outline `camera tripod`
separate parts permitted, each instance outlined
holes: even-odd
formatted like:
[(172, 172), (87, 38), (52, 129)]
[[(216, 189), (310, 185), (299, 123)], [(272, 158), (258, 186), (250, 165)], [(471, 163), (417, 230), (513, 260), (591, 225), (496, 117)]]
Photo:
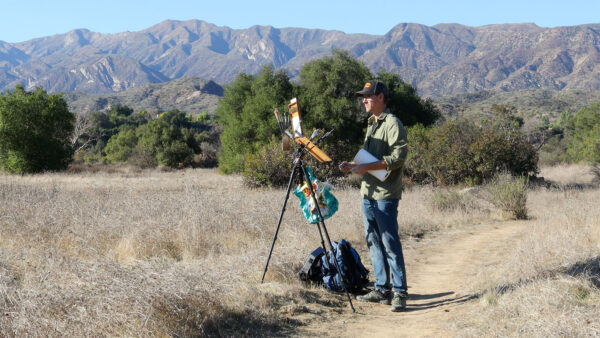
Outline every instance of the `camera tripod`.
[[(278, 234), (289, 197), (295, 176), (298, 173), (301, 179), (303, 178), (309, 188), (311, 197), (317, 202), (317, 197), (313, 188), (311, 180), (306, 168), (303, 163), (302, 159), (306, 146), (303, 145), (298, 148), (294, 157), (293, 168), (290, 177), (285, 198), (283, 204), (279, 217), (278, 223), (275, 232), (262, 277), (261, 283), (263, 283), (277, 238)], [(330, 264), (328, 252), (325, 245), (324, 233), (333, 256), (334, 265), (339, 275), (350, 306), (353, 312), (356, 312), (353, 306), (352, 302), (343, 274), (335, 257), (335, 251), (326, 228), (319, 204), (319, 202), (315, 203), (318, 214), (318, 221), (317, 226), (321, 241), (321, 246), (324, 251), (326, 259), (325, 260), (326, 264)], [(317, 144), (331, 132), (329, 132), (321, 137), (316, 143)], [(334, 271), (328, 267), (328, 271)]]

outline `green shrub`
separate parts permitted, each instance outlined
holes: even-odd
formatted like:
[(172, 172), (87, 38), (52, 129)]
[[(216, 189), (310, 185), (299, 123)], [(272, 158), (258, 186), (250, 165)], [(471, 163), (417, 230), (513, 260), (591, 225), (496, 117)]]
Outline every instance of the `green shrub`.
[(527, 199), (527, 195), (528, 179), (524, 176), (514, 177), (508, 173), (500, 173), (488, 184), (487, 189), (488, 200), (496, 207), (503, 211), (511, 214), (517, 219), (527, 219), (527, 209), (526, 205)]
[(481, 126), (467, 120), (448, 120), (439, 126), (427, 128), (417, 125), (408, 129), (409, 154), (406, 165), (406, 171), (412, 181), (425, 183), (432, 182), (443, 185), (460, 183), (479, 184), (490, 179), (498, 172), (507, 171), (515, 175), (528, 175), (537, 173), (538, 169), (537, 164), (538, 158), (536, 149), (528, 143), (520, 131), (512, 129), (507, 129), (505, 125), (497, 124), (485, 124)]
[(430, 146), (431, 138), (431, 128), (427, 128), (420, 124), (407, 128), (407, 139), (409, 146), (409, 150), (405, 166), (405, 176), (409, 177), (412, 182), (421, 183), (431, 183), (433, 176), (432, 162), (429, 157), (428, 150)]
[(477, 136), (474, 141), (470, 146), (469, 153), (472, 154), (478, 178), (484, 181), (490, 179), (497, 173), (501, 171), (507, 171), (516, 176), (534, 174), (538, 173), (538, 155), (536, 150), (524, 137), (522, 133), (516, 130), (503, 130), (496, 128), (485, 129), (481, 128)]
[(475, 157), (470, 153), (469, 149), (471, 145), (475, 140), (478, 134), (479, 130), (473, 123), (463, 120), (464, 121), (448, 121), (436, 128), (432, 129), (432, 140), (429, 147), (426, 158), (430, 163), (428, 166), (432, 168), (432, 174), (437, 182), (443, 184), (456, 184), (468, 179), (477, 177), (475, 161)]
[(579, 162), (583, 161), (591, 163), (600, 163), (600, 101), (582, 109), (573, 116), (566, 118), (565, 127), (565, 141), (567, 149), (567, 155), (570, 161)]
[(135, 159), (145, 163), (150, 164), (149, 157), (154, 158), (158, 164), (174, 168), (179, 168), (189, 166), (193, 164), (194, 154), (199, 154), (201, 150), (199, 141), (207, 138), (197, 131), (201, 126), (191, 120), (190, 116), (178, 110), (174, 110), (161, 114), (159, 118), (141, 126), (136, 129), (136, 134), (138, 138), (136, 150), (137, 155)]
[[(242, 175), (244, 182), (247, 186), (255, 188), (263, 186), (272, 187), (287, 187), (293, 164), (295, 152), (294, 145), (290, 151), (283, 151), (280, 139), (272, 137), (270, 142), (252, 153), (247, 153), (244, 161), (245, 163)], [(318, 178), (323, 181), (339, 183), (347, 183), (347, 175), (340, 171), (336, 161), (323, 163), (319, 162), (306, 152), (303, 157), (303, 162), (306, 167), (310, 167), (314, 175)], [(345, 145), (343, 141), (337, 141), (328, 146), (323, 146), (323, 151), (332, 158), (340, 158), (338, 151), (343, 153)]]
[(192, 162), (194, 153), (192, 149), (185, 143), (178, 140), (174, 140), (163, 147), (160, 152), (157, 153), (156, 157), (159, 163), (167, 166), (173, 168), (180, 168), (189, 166)]
[(138, 142), (138, 138), (134, 129), (130, 127), (128, 128), (124, 128), (118, 133), (109, 139), (108, 143), (104, 149), (105, 155), (106, 153), (105, 161), (109, 163), (121, 162), (125, 162), (130, 158), (134, 151), (136, 147)]
[(288, 185), (293, 163), (289, 153), (282, 150), (281, 141), (272, 137), (271, 142), (264, 146), (254, 153), (248, 153), (246, 156), (244, 169), (242, 175), (244, 183), (248, 186), (254, 188), (266, 186), (275, 187), (287, 186)]

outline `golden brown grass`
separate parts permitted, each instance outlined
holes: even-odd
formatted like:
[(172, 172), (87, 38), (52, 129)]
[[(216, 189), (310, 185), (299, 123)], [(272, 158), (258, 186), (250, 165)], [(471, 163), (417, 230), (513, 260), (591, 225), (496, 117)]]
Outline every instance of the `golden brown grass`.
[(544, 177), (552, 182), (557, 183), (558, 185), (567, 187), (575, 185), (587, 185), (597, 183), (600, 178), (598, 175), (598, 171), (586, 165), (576, 164), (563, 164), (555, 166), (541, 168), (539, 176)]
[[(259, 282), (285, 195), (283, 189), (247, 190), (238, 176), (222, 176), (211, 170), (192, 170), (172, 172), (123, 171), (23, 176), (0, 175), (0, 335), (193, 335), (233, 333), (279, 335), (298, 323), (286, 319), (291, 312), (322, 312), (326, 309), (345, 307), (343, 297), (327, 293), (318, 288), (306, 289), (297, 281), (296, 274), (308, 253), (320, 244), (317, 226), (307, 224), (300, 212), (296, 197), (290, 197), (265, 284)], [(428, 188), (417, 188), (408, 193), (399, 230), (406, 237), (419, 237), (430, 231), (453, 226), (464, 220), (464, 215), (451, 216), (432, 213), (423, 201), (431, 194)], [(359, 196), (355, 189), (334, 191), (340, 203), (339, 212), (326, 223), (332, 240), (345, 238), (355, 245), (366, 261)]]
[(95, 335), (99, 334), (118, 335), (156, 334), (161, 335), (193, 335), (233, 330), (246, 311), (248, 320), (257, 322), (257, 329), (280, 327), (276, 317), (260, 314), (269, 307), (249, 302), (264, 293), (255, 284), (245, 280), (256, 274), (253, 258), (259, 257), (267, 242), (262, 223), (272, 223), (272, 216), (264, 213), (262, 202), (267, 202), (275, 192), (245, 193), (238, 179), (220, 176), (209, 170), (165, 173), (148, 173), (96, 174), (79, 176), (56, 174), (33, 176), (0, 176), (0, 275), (3, 282), (0, 286), (0, 335)]
[(480, 302), (466, 320), (456, 324), (472, 336), (534, 336), (538, 337), (559, 336), (594, 336), (600, 334), (600, 214), (600, 189), (588, 186), (596, 178), (587, 166), (563, 166), (558, 168), (543, 168), (545, 178), (565, 187), (583, 186), (587, 189), (537, 189), (529, 193), (528, 204), (532, 218), (525, 224), (528, 228), (523, 237), (513, 244), (513, 248), (496, 258), (502, 263), (481, 270), (480, 277), (473, 284), (473, 291), (481, 294)]
[[(212, 170), (189, 170), (173, 172), (123, 170), (109, 173), (48, 174), (32, 176), (0, 175), (0, 336), (94, 336), (101, 335), (136, 336), (245, 335), (276, 336), (293, 334), (295, 326), (322, 317), (317, 315), (346, 310), (345, 297), (301, 285), (296, 274), (308, 253), (320, 244), (317, 226), (307, 224), (300, 212), (296, 197), (290, 197), (265, 283), (259, 284), (285, 193), (282, 189), (251, 190), (244, 187), (239, 176), (223, 176)], [(600, 197), (597, 190), (536, 190), (528, 200), (532, 227), (545, 235), (541, 241), (535, 236), (518, 244), (518, 257), (508, 257), (505, 265), (496, 268), (473, 289), (477, 292), (503, 285), (514, 286), (507, 292), (498, 292), (494, 302), (482, 304), (481, 321), (510, 318), (507, 312), (498, 311), (504, 299), (517, 299), (509, 294), (543, 281), (567, 286), (559, 290), (578, 290), (585, 304), (580, 319), (597, 306), (597, 290), (584, 274), (563, 274), (575, 264), (597, 256), (598, 213), (592, 203)], [(490, 207), (469, 200), (469, 208), (450, 208), (441, 212), (431, 207), (432, 187), (413, 187), (405, 193), (399, 209), (400, 232), (408, 251), (422, 236), (432, 232), (474, 224), (489, 219)], [(348, 188), (333, 191), (339, 201), (339, 212), (325, 223), (333, 240), (346, 238), (357, 248), (365, 263), (369, 261), (364, 242), (358, 190)], [(473, 325), (485, 332), (513, 332)]]

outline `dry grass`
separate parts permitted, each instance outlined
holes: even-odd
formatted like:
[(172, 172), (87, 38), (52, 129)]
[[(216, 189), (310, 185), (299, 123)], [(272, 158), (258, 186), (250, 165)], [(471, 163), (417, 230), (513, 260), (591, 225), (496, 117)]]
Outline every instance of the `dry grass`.
[[(343, 297), (330, 294), (318, 288), (306, 289), (297, 281), (296, 274), (309, 252), (319, 245), (320, 240), (316, 226), (307, 224), (300, 212), (296, 198), (291, 195), (265, 283), (259, 282), (285, 194), (282, 190), (249, 190), (243, 187), (240, 177), (220, 175), (211, 170), (192, 170), (172, 172), (122, 170), (114, 172), (87, 172), (76, 174), (50, 174), (31, 176), (0, 176), (0, 336), (43, 335), (228, 335), (232, 334), (265, 335), (282, 335), (300, 322), (288, 319), (299, 313), (318, 313), (342, 310), (346, 305)], [(425, 202), (431, 194), (431, 188), (414, 188), (401, 203), (400, 232), (405, 238), (422, 236), (426, 233), (464, 223), (471, 215), (464, 212), (431, 213)], [(340, 203), (339, 212), (326, 223), (332, 240), (344, 238), (354, 244), (368, 263), (364, 242), (358, 190), (348, 188), (334, 192)]]
[[(161, 335), (196, 335), (237, 329), (240, 315), (256, 322), (255, 329), (281, 330), (277, 317), (262, 315), (270, 311), (264, 292), (254, 281), (258, 266), (254, 261), (263, 256), (268, 240), (266, 223), (274, 224), (270, 199), (276, 195), (276, 191), (259, 193), (242, 191), (240, 180), (221, 176), (208, 170), (165, 173), (88, 174), (83, 176), (53, 174), (37, 176), (0, 176), (0, 280), (8, 282), (0, 284), (0, 335), (95, 335), (99, 334), (118, 335), (156, 334)], [(286, 226), (293, 231), (300, 231), (297, 223)], [(264, 303), (251, 304), (250, 299), (263, 299)]]
[[(305, 288), (295, 276), (306, 256), (321, 243), (316, 226), (307, 224), (299, 209), (297, 199), (291, 195), (264, 285), (260, 280), (285, 193), (282, 189), (248, 190), (237, 176), (222, 176), (211, 170), (191, 170), (172, 172), (122, 170), (110, 173), (98, 172), (28, 176), (0, 175), (0, 336), (138, 336), (142, 335), (173, 336), (220, 335), (277, 336), (293, 334), (296, 326), (346, 309), (345, 297), (316, 288)], [(497, 294), (494, 305), (482, 304), (481, 320), (504, 320), (510, 314), (497, 310), (504, 301), (517, 299), (509, 294), (538, 283), (549, 283), (551, 291), (555, 284), (579, 294), (573, 304), (584, 306), (575, 319), (590, 318), (588, 312), (597, 311), (598, 291), (584, 274), (565, 273), (576, 264), (598, 256), (598, 212), (593, 201), (599, 198), (597, 190), (537, 190), (528, 199), (532, 228), (544, 234), (541, 240), (535, 235), (519, 244), (516, 254), (482, 280), (475, 290), (495, 289), (500, 285), (515, 285), (512, 290)], [(429, 187), (414, 187), (406, 191), (400, 205), (399, 226), (407, 251), (427, 233), (476, 224), (489, 218), (488, 206), (478, 205), (469, 197), (471, 209), (461, 207), (436, 210), (429, 203), (435, 191)], [(339, 201), (339, 212), (326, 222), (332, 240), (347, 239), (357, 248), (367, 266), (369, 261), (364, 242), (358, 190), (352, 188), (333, 190)]]
[(515, 243), (513, 249), (496, 258), (501, 263), (483, 269), (473, 286), (474, 292), (482, 295), (480, 304), (475, 308), (466, 321), (458, 323), (471, 336), (534, 336), (538, 337), (559, 336), (592, 336), (600, 334), (600, 210), (599, 205), (600, 189), (588, 186), (594, 179), (587, 168), (580, 166), (546, 168), (542, 171), (547, 179), (568, 187), (589, 187), (585, 189), (537, 189), (530, 192), (528, 202), (531, 216), (525, 236)]
[(563, 164), (561, 165), (541, 168), (540, 175), (551, 182), (558, 184), (560, 186), (570, 188), (577, 188), (577, 186), (588, 186), (594, 184), (600, 183), (600, 176), (597, 168), (592, 168), (586, 165), (576, 164), (571, 164), (567, 165)]

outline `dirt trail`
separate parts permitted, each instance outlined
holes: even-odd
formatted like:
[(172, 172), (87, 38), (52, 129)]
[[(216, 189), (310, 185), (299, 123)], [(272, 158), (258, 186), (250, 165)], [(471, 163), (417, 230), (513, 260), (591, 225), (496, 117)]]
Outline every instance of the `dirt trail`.
[(480, 267), (496, 264), (501, 258), (515, 244), (514, 240), (520, 236), (527, 227), (520, 221), (480, 225), (473, 228), (440, 233), (433, 238), (424, 240), (414, 247), (408, 248), (405, 252), (409, 290), (409, 295), (407, 311), (403, 313), (394, 313), (389, 310), (389, 306), (377, 304), (365, 303), (352, 299), (356, 310), (354, 314), (349, 309), (331, 317), (331, 321), (315, 321), (303, 329), (303, 334), (320, 336), (369, 337), (435, 337), (456, 336), (453, 332), (452, 319), (466, 311), (475, 297), (469, 290), (469, 284), (477, 274)]

